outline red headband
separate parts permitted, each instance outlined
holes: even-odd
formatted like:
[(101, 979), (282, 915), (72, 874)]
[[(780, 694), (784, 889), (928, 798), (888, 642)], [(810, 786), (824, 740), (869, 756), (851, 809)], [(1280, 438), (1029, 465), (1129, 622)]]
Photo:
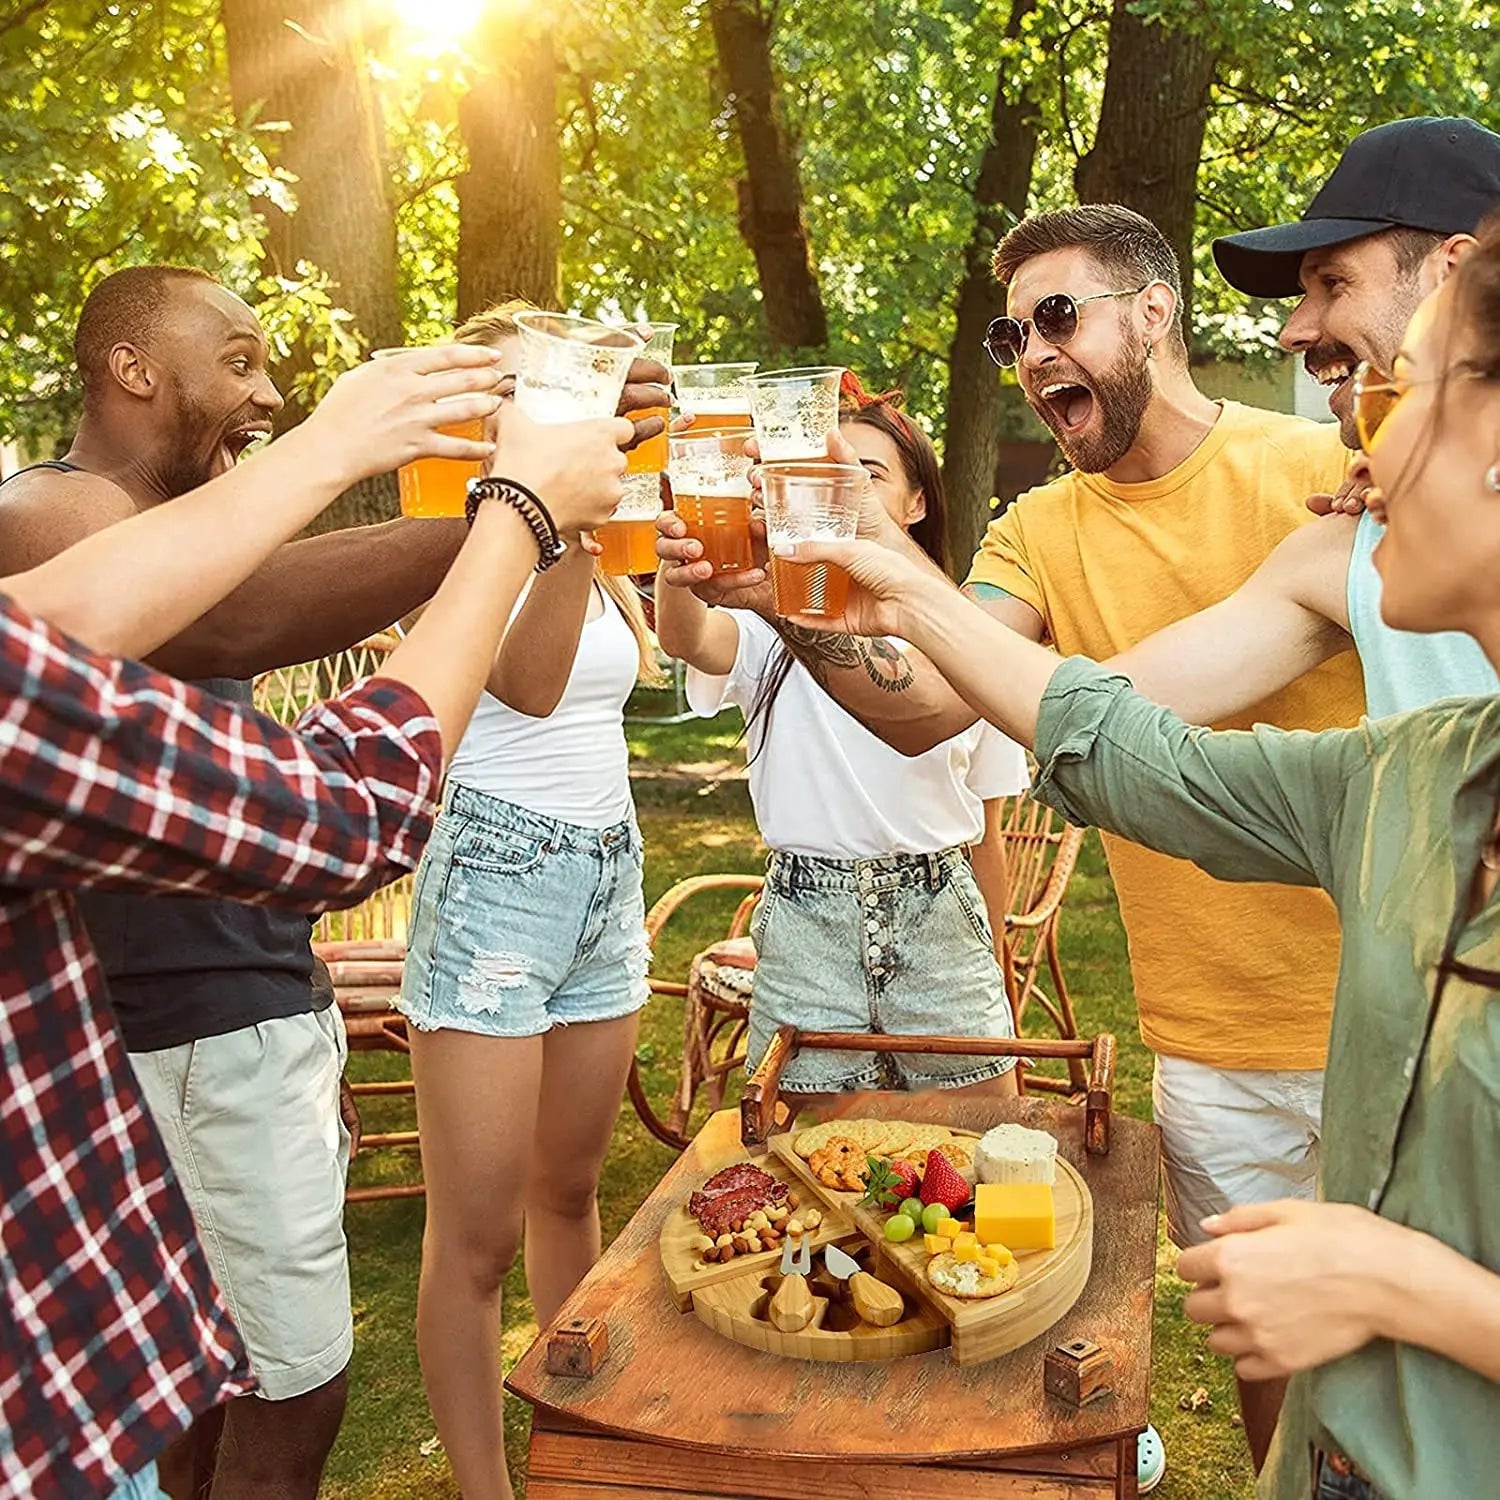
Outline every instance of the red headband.
[(858, 376), (851, 370), (845, 369), (840, 379), (840, 397), (859, 411), (877, 405), (883, 408), (892, 418), (898, 427), (910, 438), (915, 438), (915, 431), (910, 420), (900, 408), (905, 393), (897, 389), (874, 395), (866, 392)]

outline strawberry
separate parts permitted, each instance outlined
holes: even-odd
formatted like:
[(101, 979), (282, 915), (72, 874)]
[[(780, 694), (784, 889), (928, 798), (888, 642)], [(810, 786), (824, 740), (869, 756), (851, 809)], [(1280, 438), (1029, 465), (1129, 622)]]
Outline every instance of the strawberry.
[(951, 1212), (966, 1204), (973, 1195), (968, 1183), (952, 1164), (941, 1152), (934, 1150), (929, 1153), (920, 1196), (924, 1204), (940, 1203)]
[(866, 1189), (861, 1203), (883, 1209), (891, 1209), (907, 1198), (916, 1196), (918, 1185), (917, 1172), (909, 1162), (887, 1161), (872, 1155), (867, 1158), (868, 1169), (865, 1175)]

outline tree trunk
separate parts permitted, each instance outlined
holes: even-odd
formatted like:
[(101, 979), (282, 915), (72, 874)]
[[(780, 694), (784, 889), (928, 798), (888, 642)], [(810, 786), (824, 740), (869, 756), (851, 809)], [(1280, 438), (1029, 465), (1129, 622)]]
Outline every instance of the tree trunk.
[(803, 212), (803, 200), (795, 146), (777, 107), (778, 85), (771, 58), (772, 10), (757, 0), (711, 0), (710, 12), (718, 53), (731, 92), (747, 174), (738, 187), (739, 230), (755, 256), (770, 340), (777, 349), (819, 350), (827, 345), (827, 319), (811, 257)]
[[(1024, 215), (1039, 135), (1032, 101), (1017, 90), (1008, 95), (1006, 86), (1014, 71), (1004, 60), (998, 68), (992, 106), (992, 134), (983, 154), (973, 192), (975, 216), (965, 255), (965, 271), (957, 299), (955, 330), (949, 353), (949, 376), (944, 422), (944, 487), (948, 509), (947, 526), (951, 564), (962, 577), (988, 523), (1000, 448), (1003, 398), (999, 372), (982, 346), (989, 322), (1005, 313), (1005, 292), (992, 275), (992, 256), (1001, 237)], [(1014, 41), (1037, 0), (1014, 0), (1006, 31), (1007, 41)]]
[(470, 165), (459, 179), (458, 314), (461, 319), (497, 302), (520, 296), (547, 308), (558, 306), (560, 233), (562, 213), (556, 65), (551, 35), (543, 26), (525, 28), (512, 9), (491, 1), (476, 49), (487, 68), (458, 106), (459, 125)]
[(1211, 36), (1202, 31), (1143, 20), (1128, 8), (1132, 0), (1113, 0), (1105, 87), (1094, 146), (1078, 163), (1074, 181), (1080, 202), (1116, 202), (1133, 209), (1156, 224), (1176, 252), (1182, 269), (1184, 332), (1190, 338), (1194, 227), (1198, 172), (1217, 57)]
[[(400, 344), (402, 332), (396, 273), (396, 224), (387, 189), (379, 114), (368, 81), (358, 7), (343, 0), (222, 0), (232, 100), (239, 119), (283, 125), (280, 131), (260, 137), (279, 164), (295, 175), (296, 212), (288, 214), (265, 201), (268, 264), (274, 272), (295, 279), (299, 261), (311, 262), (332, 279), (334, 300), (353, 314), (358, 331), (374, 348)], [(389, 476), (357, 486), (326, 512), (313, 529), (388, 518), (395, 513), (395, 485)], [(310, 364), (307, 352), (299, 348), (279, 374), (286, 384)], [(295, 425), (307, 412), (290, 399), (279, 426)]]

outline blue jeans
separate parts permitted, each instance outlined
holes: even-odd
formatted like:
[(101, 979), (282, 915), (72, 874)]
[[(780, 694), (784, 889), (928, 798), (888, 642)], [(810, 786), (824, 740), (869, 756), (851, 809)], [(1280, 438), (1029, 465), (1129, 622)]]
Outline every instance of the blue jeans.
[(159, 1484), (156, 1465), (153, 1461), (137, 1472), (116, 1489), (109, 1500), (167, 1500)]
[(1384, 1500), (1383, 1496), (1364, 1478), (1351, 1474), (1339, 1474), (1325, 1462), (1321, 1466), (1314, 1500)]
[[(751, 928), (758, 956), (749, 1021), (747, 1066), (754, 1069), (778, 1027), (790, 1024), (802, 1030), (1010, 1038), (1015, 1032), (984, 904), (964, 853), (954, 848), (936, 853), (844, 861), (775, 852)], [(963, 1087), (992, 1078), (1014, 1067), (1015, 1058), (819, 1050), (797, 1054), (787, 1065), (780, 1086), (787, 1093)]]
[(613, 1020), (638, 1012), (648, 998), (642, 841), (633, 817), (600, 830), (562, 822), (461, 785), (450, 785), (447, 807), (437, 821), (417, 876), (399, 1009), (418, 1030), (444, 1029), (511, 1038), (541, 1035), (555, 1026)]

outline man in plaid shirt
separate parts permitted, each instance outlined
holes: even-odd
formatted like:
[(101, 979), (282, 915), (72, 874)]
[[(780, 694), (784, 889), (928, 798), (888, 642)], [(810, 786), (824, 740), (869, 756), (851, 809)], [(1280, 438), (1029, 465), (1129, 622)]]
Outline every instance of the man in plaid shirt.
[(13, 1329), (0, 1345), (0, 1477), (7, 1493), (94, 1497), (145, 1464), (193, 1415), (249, 1387), (243, 1350), (213, 1283), (102, 996), (101, 975), (62, 886), (219, 893), (255, 902), (345, 903), (414, 867), (429, 833), (442, 768), (440, 734), (420, 697), (400, 684), (380, 678), (314, 711), (296, 734), (146, 667), (91, 654), (0, 596), (0, 942), (0, 1046), (6, 1083), (0, 1113), (0, 1249)]

